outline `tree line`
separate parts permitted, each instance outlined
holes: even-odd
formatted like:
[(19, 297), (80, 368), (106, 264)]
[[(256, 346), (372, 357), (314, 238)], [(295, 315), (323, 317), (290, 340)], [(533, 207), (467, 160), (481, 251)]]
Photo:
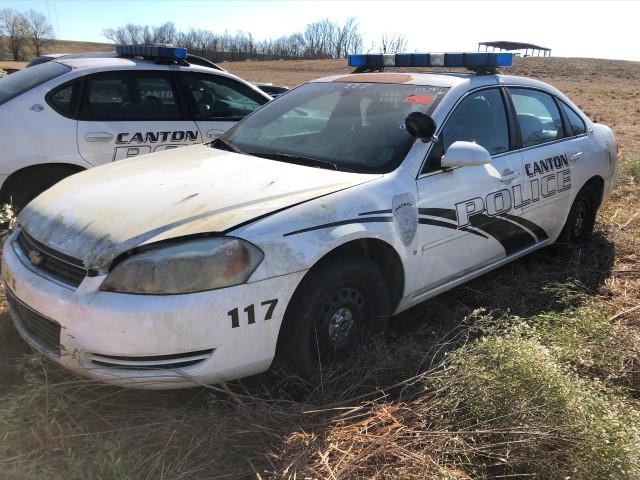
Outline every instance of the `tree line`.
[(45, 15), (35, 10), (30, 10), (26, 13), (22, 13), (13, 9), (8, 8), (0, 10), (0, 38), (6, 39), (5, 43), (11, 58), (16, 61), (25, 58), (25, 48), (30, 47), (35, 56), (39, 56), (45, 48), (54, 37), (53, 30)]
[[(363, 38), (357, 21), (353, 16), (342, 23), (326, 18), (306, 25), (302, 31), (276, 38), (256, 40), (251, 33), (239, 32), (232, 34), (226, 31), (221, 34), (206, 30), (193, 28), (180, 32), (171, 21), (157, 26), (130, 24), (103, 30), (102, 35), (116, 44), (148, 44), (161, 43), (178, 45), (187, 48), (190, 52), (214, 61), (239, 60), (250, 58), (314, 59), (329, 58), (343, 58), (349, 53), (358, 53), (364, 50)], [(367, 49), (387, 53), (396, 53), (406, 48), (406, 41), (401, 34), (384, 34), (378, 47), (373, 44)]]
[[(343, 22), (333, 21), (327, 18), (307, 24), (301, 31), (280, 37), (260, 40), (254, 38), (252, 34), (240, 31), (232, 34), (227, 31), (220, 33), (199, 29), (178, 30), (172, 21), (156, 26), (129, 23), (115, 28), (104, 29), (101, 34), (115, 44), (170, 44), (185, 47), (192, 53), (214, 61), (231, 61), (251, 58), (274, 59), (306, 59), (343, 58), (349, 53), (371, 52), (396, 53), (406, 48), (406, 39), (400, 34), (383, 34), (378, 44), (372, 43), (366, 50), (358, 22), (353, 16)], [(11, 58), (16, 61), (26, 59), (29, 51), (39, 57), (54, 38), (53, 28), (42, 13), (33, 10), (23, 13), (11, 8), (0, 10), (0, 48), (4, 44)]]

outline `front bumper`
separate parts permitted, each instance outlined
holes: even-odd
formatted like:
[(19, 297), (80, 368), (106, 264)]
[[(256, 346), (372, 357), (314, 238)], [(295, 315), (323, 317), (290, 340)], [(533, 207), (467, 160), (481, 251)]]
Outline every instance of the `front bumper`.
[[(125, 294), (99, 291), (99, 287), (105, 277), (88, 277), (75, 289), (53, 281), (38, 273), (15, 249), (11, 237), (5, 244), (2, 261), (2, 272), (10, 305), (10, 312), (17, 329), (26, 341), (61, 365), (82, 375), (105, 382), (137, 388), (160, 389), (188, 387), (235, 379), (266, 371), (273, 360), (279, 331), (287, 304), (305, 271), (228, 288), (192, 294), (159, 296)], [(275, 307), (269, 312), (275, 299)]]

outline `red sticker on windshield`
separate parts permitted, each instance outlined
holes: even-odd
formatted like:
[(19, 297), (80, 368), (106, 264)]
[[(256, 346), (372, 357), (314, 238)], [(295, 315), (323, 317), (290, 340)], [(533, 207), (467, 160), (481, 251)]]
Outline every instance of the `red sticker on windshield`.
[(406, 97), (404, 101), (405, 103), (418, 104), (424, 105), (429, 104), (432, 100), (432, 96), (428, 95), (411, 94)]

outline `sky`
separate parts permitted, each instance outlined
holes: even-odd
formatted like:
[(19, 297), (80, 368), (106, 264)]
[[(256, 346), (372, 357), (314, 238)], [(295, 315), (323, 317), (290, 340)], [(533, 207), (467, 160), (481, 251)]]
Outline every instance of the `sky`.
[(366, 50), (377, 43), (382, 35), (400, 33), (408, 40), (407, 51), (475, 51), (479, 41), (507, 40), (531, 43), (551, 48), (553, 56), (609, 58), (640, 61), (639, 34), (640, 0), (540, 0), (536, 1), (504, 0), (395, 1), (391, 0), (330, 1), (210, 0), (82, 0), (0, 0), (0, 8), (13, 8), (20, 11), (37, 10), (48, 16), (58, 39), (106, 42), (101, 33), (103, 29), (130, 23), (156, 25), (172, 20), (178, 29), (201, 28), (218, 33), (244, 31), (258, 39), (273, 38), (303, 30), (306, 24), (325, 18), (340, 22), (351, 16), (358, 19)]

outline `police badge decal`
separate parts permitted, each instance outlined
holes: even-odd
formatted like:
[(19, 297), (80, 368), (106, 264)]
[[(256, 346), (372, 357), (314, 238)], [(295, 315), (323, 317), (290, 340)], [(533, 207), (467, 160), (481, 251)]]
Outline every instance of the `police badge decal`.
[(393, 197), (392, 204), (392, 209), (395, 226), (405, 246), (409, 246), (413, 240), (417, 231), (418, 217), (418, 211), (415, 202), (414, 196), (410, 193), (404, 193)]

